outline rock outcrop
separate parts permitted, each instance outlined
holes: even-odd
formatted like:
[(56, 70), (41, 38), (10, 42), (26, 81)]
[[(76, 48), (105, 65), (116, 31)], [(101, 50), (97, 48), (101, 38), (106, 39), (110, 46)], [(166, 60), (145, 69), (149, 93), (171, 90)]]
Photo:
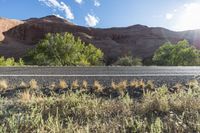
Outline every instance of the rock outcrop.
[[(145, 58), (151, 57), (157, 48), (169, 41), (175, 43), (181, 40), (186, 39), (196, 47), (200, 48), (200, 30), (177, 32), (171, 31), (163, 28), (149, 27), (141, 25), (136, 25), (128, 27), (120, 28), (109, 28), (107, 29), (91, 28), (75, 25), (71, 23), (66, 20), (59, 18), (55, 16), (49, 16), (41, 18), (32, 18), (27, 20), (21, 21), (5, 19), (0, 19), (0, 35), (1, 39), (4, 39), (4, 42), (0, 48), (1, 55), (8, 56), (12, 56), (17, 58), (23, 56), (27, 51), (35, 46), (40, 39), (44, 38), (45, 34), (50, 33), (59, 33), (68, 32), (72, 33), (76, 36), (81, 38), (84, 42), (93, 44), (97, 47), (101, 49), (105, 54), (105, 59), (110, 61), (115, 60), (119, 57), (128, 54)], [(14, 52), (19, 48), (18, 52)], [(13, 46), (15, 42), (17, 44)], [(2, 51), (2, 46), (4, 48)]]
[(3, 31), (4, 32), (5, 32), (11, 29), (12, 28), (13, 28), (21, 24), (23, 24), (23, 21), (16, 20), (12, 19), (0, 18), (0, 41), (3, 41), (4, 39)]

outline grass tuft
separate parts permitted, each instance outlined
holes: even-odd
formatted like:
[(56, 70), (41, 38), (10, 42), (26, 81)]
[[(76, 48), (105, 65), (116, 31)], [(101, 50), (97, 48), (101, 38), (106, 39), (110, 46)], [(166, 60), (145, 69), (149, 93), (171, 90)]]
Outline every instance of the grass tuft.
[(88, 87), (88, 82), (85, 80), (83, 80), (82, 84), (82, 88), (86, 90)]
[(99, 81), (94, 81), (93, 88), (95, 91), (96, 92), (102, 92), (104, 88), (100, 83)]
[(34, 79), (32, 79), (29, 83), (31, 89), (38, 89), (39, 87), (36, 80)]
[(1, 80), (0, 81), (0, 90), (4, 90), (3, 91), (7, 89), (8, 89), (8, 84), (7, 80), (3, 80), (5, 79)]
[(73, 88), (71, 89), (75, 89), (79, 88), (79, 85), (78, 80), (74, 80), (76, 81), (73, 81), (71, 87)]
[(19, 86), (20, 89), (25, 89), (29, 87), (30, 86), (26, 83), (22, 81)]
[(128, 84), (127, 80), (125, 80), (120, 82), (119, 82), (117, 86), (117, 89), (120, 90), (125, 90), (128, 86)]
[(65, 80), (60, 80), (58, 86), (59, 89), (67, 89), (68, 87), (68, 86)]

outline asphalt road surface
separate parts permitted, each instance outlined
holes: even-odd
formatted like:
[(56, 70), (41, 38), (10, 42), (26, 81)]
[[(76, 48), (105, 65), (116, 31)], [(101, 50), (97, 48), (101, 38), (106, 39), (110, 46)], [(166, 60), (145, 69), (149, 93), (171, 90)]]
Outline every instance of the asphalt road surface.
[(153, 67), (0, 67), (0, 79), (5, 79), (9, 81), (7, 82), (18, 85), (21, 81), (29, 82), (32, 79), (36, 79), (39, 83), (45, 85), (53, 82), (57, 82), (60, 80), (65, 80), (69, 83), (77, 79), (78, 81), (86, 80), (91, 84), (96, 80), (100, 81), (100, 83), (105, 84), (110, 84), (112, 80), (117, 82), (123, 80), (128, 80), (128, 81), (136, 79), (151, 80), (153, 80), (156, 84), (161, 85), (161, 84), (172, 85), (176, 83), (185, 83), (190, 80), (195, 79), (199, 80), (200, 78), (200, 67), (155, 67), (151, 66)]

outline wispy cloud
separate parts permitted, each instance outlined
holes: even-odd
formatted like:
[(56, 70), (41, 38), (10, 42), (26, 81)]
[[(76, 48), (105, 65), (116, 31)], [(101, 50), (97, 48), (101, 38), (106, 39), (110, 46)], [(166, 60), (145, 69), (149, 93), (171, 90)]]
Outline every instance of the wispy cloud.
[(94, 6), (99, 7), (101, 4), (99, 0), (94, 0)]
[(97, 25), (99, 23), (100, 19), (97, 17), (88, 13), (86, 17), (85, 15), (85, 20), (87, 25), (91, 27), (93, 27)]
[(76, 3), (81, 4), (83, 1), (84, 0), (75, 0)]
[(58, 10), (64, 12), (66, 16), (66, 18), (71, 20), (74, 19), (74, 16), (70, 8), (67, 4), (63, 2), (59, 2), (58, 0), (39, 0), (39, 2), (42, 2), (49, 7), (53, 8), (54, 10)]

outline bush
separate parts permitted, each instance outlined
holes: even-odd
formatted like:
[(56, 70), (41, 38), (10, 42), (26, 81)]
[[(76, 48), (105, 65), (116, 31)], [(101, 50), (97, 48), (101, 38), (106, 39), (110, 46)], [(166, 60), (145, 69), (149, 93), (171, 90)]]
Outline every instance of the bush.
[(119, 59), (115, 64), (115, 65), (126, 66), (137, 66), (137, 65), (141, 66), (142, 64), (142, 59), (133, 57), (131, 56), (127, 56), (123, 57), (119, 58)]
[(88, 66), (93, 65), (100, 65), (102, 64), (103, 54), (100, 49), (98, 49), (91, 44), (85, 45), (86, 44), (79, 39), (75, 39), (75, 37), (71, 34), (70, 33), (60, 34), (56, 33), (58, 34), (47, 34), (45, 38), (46, 39), (41, 40), (35, 49), (29, 52), (28, 54), (29, 64), (40, 65), (61, 66), (71, 66), (84, 65)]
[(160, 66), (165, 65), (172, 66), (189, 66), (200, 65), (200, 50), (198, 50), (189, 44), (189, 42), (185, 40), (181, 41), (180, 40), (177, 44), (173, 44), (169, 42), (160, 47), (155, 53), (153, 59), (153, 60), (156, 65), (162, 65)]
[(24, 62), (21, 58), (17, 61), (16, 62), (14, 58), (7, 58), (7, 59), (2, 56), (1, 58), (0, 56), (0, 66), (23, 66), (24, 64)]

